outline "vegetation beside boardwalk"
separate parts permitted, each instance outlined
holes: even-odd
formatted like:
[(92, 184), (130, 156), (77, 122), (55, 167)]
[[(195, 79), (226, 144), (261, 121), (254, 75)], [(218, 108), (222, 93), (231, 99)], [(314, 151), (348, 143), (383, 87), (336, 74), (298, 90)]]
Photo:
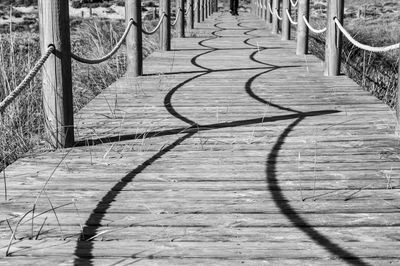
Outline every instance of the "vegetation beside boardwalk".
[[(342, 72), (346, 74), (369, 92), (393, 108), (395, 107), (397, 97), (399, 52), (397, 51), (382, 53), (373, 53), (362, 50), (353, 45), (343, 36)], [(376, 47), (390, 45), (400, 42), (400, 3), (396, 0), (353, 0), (351, 1), (345, 1), (345, 13), (344, 24), (349, 31), (359, 42)], [(324, 28), (326, 21), (326, 0), (314, 0), (313, 3), (314, 8), (310, 20), (313, 25), (317, 28)], [(310, 33), (310, 51), (324, 61), (325, 39), (325, 34), (317, 34)]]
[[(0, 171), (28, 151), (52, 148), (47, 144), (44, 132), (44, 126), (41, 89), (41, 77), (39, 73), (30, 85), (1, 116), (0, 127)], [(39, 37), (37, 33), (26, 33), (14, 33), (2, 36), (0, 40), (0, 100), (12, 91), (25, 76), (40, 56)], [(74, 105), (75, 111), (81, 108), (102, 91), (124, 74), (126, 63), (125, 53), (123, 48), (112, 59), (97, 65), (86, 65), (73, 61), (73, 83)], [(88, 58), (97, 58), (110, 51), (118, 41), (125, 29), (124, 23), (95, 18), (86, 20), (72, 20), (71, 40), (73, 52)], [(146, 56), (158, 47), (158, 35), (153, 35), (149, 37), (144, 36), (144, 55)], [(150, 29), (154, 25), (155, 21), (147, 22)]]

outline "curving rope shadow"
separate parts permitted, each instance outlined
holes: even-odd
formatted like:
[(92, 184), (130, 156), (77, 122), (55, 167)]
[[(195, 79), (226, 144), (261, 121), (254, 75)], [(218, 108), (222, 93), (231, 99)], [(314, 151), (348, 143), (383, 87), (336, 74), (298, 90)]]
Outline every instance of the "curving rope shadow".
[[(364, 266), (369, 265), (360, 258), (331, 241), (330, 239), (316, 230), (290, 205), (290, 201), (285, 196), (279, 184), (276, 174), (277, 159), (279, 155), (280, 150), (282, 150), (285, 140), (297, 125), (307, 117), (304, 113), (288, 108), (283, 108), (266, 101), (254, 94), (254, 93), (251, 89), (251, 84), (257, 77), (253, 76), (246, 85), (246, 91), (252, 98), (260, 102), (270, 105), (279, 109), (299, 113), (300, 117), (298, 118), (288, 126), (285, 129), (280, 135), (274, 145), (267, 158), (266, 165), (266, 175), (268, 188), (271, 193), (276, 205), (294, 226), (304, 232), (308, 237), (333, 255), (338, 257), (350, 264)], [(255, 59), (255, 54), (259, 51), (257, 51), (250, 56), (251, 60), (265, 65), (265, 63)], [(248, 39), (244, 42), (252, 47), (253, 45), (248, 42), (252, 39), (261, 38), (258, 36), (251, 36), (253, 37)], [(245, 35), (249, 35), (255, 29), (250, 29)], [(257, 74), (258, 77), (266, 73), (266, 72)], [(238, 26), (243, 27), (240, 22)]]
[[(168, 92), (164, 99), (164, 106), (172, 116), (188, 124), (188, 127), (161, 131), (148, 132), (145, 134), (135, 134), (123, 136), (105, 138), (96, 140), (91, 143), (93, 145), (106, 142), (120, 141), (139, 138), (143, 137), (148, 138), (170, 135), (184, 134), (172, 143), (165, 147), (134, 169), (113, 186), (99, 202), (85, 223), (81, 237), (77, 242), (74, 255), (77, 257), (74, 261), (75, 265), (82, 263), (81, 259), (90, 259), (94, 258), (93, 253), (94, 245), (93, 241), (88, 240), (98, 234), (103, 218), (111, 206), (111, 204), (127, 185), (133, 181), (135, 177), (158, 160), (169, 152), (200, 131), (211, 130), (221, 128), (228, 128), (261, 123), (296, 119), (284, 131), (279, 137), (268, 156), (266, 173), (267, 177), (268, 187), (272, 194), (275, 202), (283, 214), (294, 223), (293, 224), (304, 232), (314, 241), (325, 248), (333, 254), (349, 262), (356, 262), (360, 265), (364, 265), (361, 260), (341, 248), (333, 243), (310, 226), (303, 227), (306, 223), (295, 211), (290, 205), (279, 187), (275, 171), (278, 156), (277, 155), (282, 148), (284, 141), (292, 130), (302, 121), (308, 117), (337, 113), (337, 110), (325, 110), (309, 112), (302, 112), (267, 101), (255, 94), (252, 89), (252, 85), (257, 78), (264, 74), (284, 67), (265, 63), (255, 59), (256, 51), (249, 56), (250, 60), (262, 64), (264, 71), (255, 75), (248, 80), (245, 85), (246, 93), (252, 98), (259, 102), (284, 111), (292, 112), (293, 114), (269, 117), (265, 117), (221, 123), (201, 125), (177, 112), (172, 103), (172, 99), (175, 93), (186, 84), (200, 77), (217, 71), (201, 65), (197, 62), (200, 57), (218, 50), (204, 43), (217, 38), (222, 38), (213, 33), (213, 37), (200, 41), (199, 45), (209, 50), (192, 58), (191, 63), (203, 71), (199, 74), (190, 78), (179, 84)], [(92, 265), (92, 261), (85, 261), (86, 265)], [(217, 32), (225, 29), (217, 26)], [(272, 189), (272, 185), (275, 181), (274, 189)], [(249, 45), (249, 39), (245, 43)], [(131, 257), (135, 258), (136, 254)], [(83, 142), (87, 144), (87, 140)]]

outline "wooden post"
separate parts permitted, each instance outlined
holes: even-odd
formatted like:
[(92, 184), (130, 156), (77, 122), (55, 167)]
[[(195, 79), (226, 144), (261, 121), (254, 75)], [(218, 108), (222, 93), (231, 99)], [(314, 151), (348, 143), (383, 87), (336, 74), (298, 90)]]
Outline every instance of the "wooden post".
[(308, 21), (309, 17), (309, 14), (310, 0), (299, 0), (298, 13), (297, 37), (297, 41), (296, 54), (299, 55), (304, 55), (308, 53), (308, 40), (309, 30), (305, 23), (303, 19), (303, 15)]
[(189, 4), (188, 9), (188, 28), (190, 29), (194, 29), (194, 0), (187, 0)]
[(265, 14), (266, 16), (264, 6), (266, 0), (261, 0), (261, 19), (264, 20), (265, 20)]
[(164, 12), (165, 14), (165, 18), (162, 23), (161, 30), (161, 39), (160, 37), (161, 43), (161, 49), (164, 51), (170, 51), (171, 49), (171, 24), (170, 20), (171, 20), (170, 0), (160, 0), (160, 18)]
[[(178, 17), (178, 13), (179, 15), (177, 29), (178, 27), (178, 35), (180, 38), (184, 38), (185, 36), (185, 10), (184, 6), (185, 4), (185, 0), (178, 0), (178, 2), (176, 14)], [(180, 15), (179, 13), (180, 11)]]
[(71, 57), (71, 52), (69, 20), (69, 5), (68, 1), (60, 0), (39, 0), (38, 3), (41, 53), (45, 53), (49, 45), (54, 45), (55, 51), (44, 64), (42, 73), (43, 85), (42, 90), (46, 129), (50, 137), (49, 141), (55, 148), (70, 147), (74, 145), (73, 99), (72, 90)]
[(197, 1), (197, 12), (196, 10), (197, 18), (197, 22), (200, 23), (201, 21), (201, 0), (194, 0)]
[(278, 34), (279, 28), (277, 15), (276, 17), (275, 13), (277, 11), (278, 5), (278, 0), (272, 0), (272, 13), (273, 11), (274, 15), (272, 15), (272, 34)]
[(205, 0), (201, 0), (201, 4), (200, 6), (201, 10), (200, 14), (201, 12), (201, 21), (202, 23), (205, 19), (205, 9), (204, 11), (205, 7)]
[(396, 108), (397, 126), (397, 132), (400, 133), (400, 49), (399, 51), (399, 58), (398, 77), (398, 81), (397, 98)]
[(287, 14), (286, 10), (290, 13), (291, 9), (291, 5), (289, 1), (290, 0), (283, 0), (282, 10), (281, 14), (283, 19), (282, 22), (282, 37), (281, 39), (285, 41), (286, 40), (290, 40), (291, 36), (291, 31), (289, 18)]
[(205, 19), (209, 18), (208, 17), (208, 0), (203, 0), (204, 4), (204, 9), (203, 7), (204, 11), (203, 11)]
[(215, 12), (219, 12), (218, 0), (215, 0), (214, 2), (215, 8)]
[(134, 23), (131, 30), (128, 34), (126, 39), (127, 67), (127, 71), (130, 75), (137, 76), (141, 76), (143, 73), (142, 45), (142, 30), (141, 7), (141, 0), (125, 0), (125, 14), (126, 26), (133, 18)]
[(209, 16), (213, 15), (212, 14), (212, 9), (213, 3), (212, 5), (212, 0), (208, 0), (209, 6), (208, 11), (209, 9)]
[(326, 36), (324, 74), (327, 76), (336, 76), (340, 74), (340, 68), (341, 60), (340, 60), (342, 44), (342, 35), (340, 31), (336, 27), (334, 20), (335, 16), (342, 24), (343, 22), (344, 4), (344, 0), (328, 0), (327, 23), (327, 31)]
[(268, 4), (271, 4), (271, 0), (266, 0), (266, 19), (267, 23), (272, 23), (272, 18), (271, 14), (269, 10)]
[(153, 11), (152, 17), (154, 20), (158, 17), (156, 15), (157, 13), (157, 8), (155, 7), (154, 6)]

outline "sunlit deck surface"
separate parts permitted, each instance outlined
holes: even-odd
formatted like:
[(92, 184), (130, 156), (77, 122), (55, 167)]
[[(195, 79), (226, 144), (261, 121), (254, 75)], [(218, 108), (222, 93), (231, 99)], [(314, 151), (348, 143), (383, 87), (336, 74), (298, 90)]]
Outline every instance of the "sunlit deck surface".
[[(313, 56), (295, 56), (295, 41), (280, 41), (279, 36), (271, 35), (264, 22), (244, 13), (236, 18), (225, 12), (213, 15), (192, 33), (199, 36), (173, 40), (173, 50), (169, 52), (155, 52), (144, 61), (145, 75), (139, 78), (127, 76), (119, 80), (75, 115), (77, 144), (74, 148), (25, 156), (6, 169), (8, 200), (4, 200), (2, 188), (0, 211), (0, 265), (127, 265), (133, 263), (141, 265), (370, 265), (400, 264), (400, 242), (399, 139), (394, 135), (396, 125), (393, 112), (386, 106), (345, 76), (327, 77), (323, 75), (321, 61)], [(47, 180), (49, 181), (36, 205), (33, 223), (31, 213), (19, 224), (8, 256), (4, 257), (12, 232), (21, 216), (30, 210)]]

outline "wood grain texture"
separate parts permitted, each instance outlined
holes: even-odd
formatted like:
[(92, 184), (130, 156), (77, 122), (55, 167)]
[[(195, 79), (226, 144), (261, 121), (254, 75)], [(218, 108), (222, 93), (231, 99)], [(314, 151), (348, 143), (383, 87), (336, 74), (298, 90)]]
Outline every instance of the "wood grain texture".
[[(144, 77), (127, 75), (108, 88), (75, 116), (77, 144), (74, 148), (50, 152), (31, 152), (5, 170), (9, 201), (0, 203), (0, 265), (124, 265), (132, 263), (144, 265), (391, 265), (399, 263), (400, 180), (399, 147), (395, 133), (396, 121), (394, 112), (346, 77), (325, 77), (321, 61), (311, 55), (295, 56), (296, 42), (280, 41), (262, 21), (247, 13), (234, 17), (226, 13), (218, 13), (196, 26), (191, 33), (206, 37), (177, 39), (172, 41), (172, 51), (153, 52), (144, 62)], [(9, 257), (3, 257), (11, 234), (8, 222), (13, 229), (20, 217), (29, 210), (49, 177), (45, 192), (37, 202), (33, 222), (30, 215), (20, 223)]]
[(74, 142), (74, 130), (73, 109), (72, 86), (71, 59), (70, 26), (69, 28), (69, 7), (67, 1), (55, 0), (42, 0), (38, 2), (39, 6), (39, 19), (40, 23), (39, 28), (42, 55), (45, 53), (50, 45), (55, 46), (55, 51), (44, 64), (42, 74), (42, 90), (43, 108), (46, 119), (45, 118), (46, 129), (49, 141), (52, 146), (59, 148), (71, 147)]

